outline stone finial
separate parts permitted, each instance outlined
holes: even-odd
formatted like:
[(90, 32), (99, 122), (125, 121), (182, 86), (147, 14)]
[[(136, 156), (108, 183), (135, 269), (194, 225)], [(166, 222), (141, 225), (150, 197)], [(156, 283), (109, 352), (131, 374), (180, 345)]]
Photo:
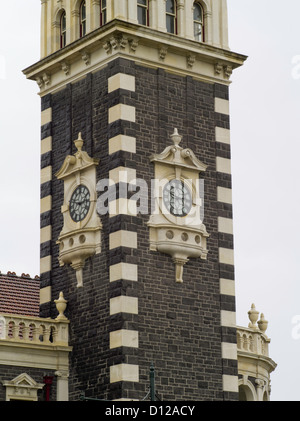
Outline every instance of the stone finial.
[(268, 326), (268, 322), (265, 318), (263, 313), (261, 313), (260, 319), (257, 323), (260, 331), (262, 331), (264, 334), (265, 332), (266, 331)]
[(256, 310), (255, 305), (256, 304), (252, 304), (251, 307), (252, 308), (248, 311), (248, 315), (250, 322), (248, 326), (250, 328), (258, 329), (256, 323), (258, 319), (259, 315), (259, 312)]
[(67, 319), (65, 315), (64, 316), (64, 312), (65, 310), (67, 305), (67, 301), (64, 298), (64, 297), (62, 290), (59, 294), (59, 298), (56, 300), (54, 300), (54, 301), (56, 305), (57, 310), (59, 314), (56, 319), (57, 320), (65, 320)]
[(171, 136), (171, 138), (175, 146), (178, 146), (181, 141), (182, 137), (182, 136), (179, 135), (178, 132), (177, 128), (174, 128), (174, 132)]
[(81, 132), (79, 132), (78, 137), (78, 139), (74, 141), (74, 143), (76, 147), (79, 152), (83, 149), (82, 148), (84, 141), (83, 141)]

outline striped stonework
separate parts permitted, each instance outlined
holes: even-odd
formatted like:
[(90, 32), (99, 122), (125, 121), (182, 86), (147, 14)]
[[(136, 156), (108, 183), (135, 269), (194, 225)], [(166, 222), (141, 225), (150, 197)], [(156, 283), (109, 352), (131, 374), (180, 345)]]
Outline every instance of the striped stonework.
[[(122, 73), (118, 73), (108, 78), (108, 93), (113, 105), (108, 109), (108, 123), (111, 127), (119, 125), (119, 134), (114, 131), (114, 135), (108, 139), (110, 160), (109, 178), (110, 184), (116, 186), (117, 196), (109, 204), (109, 223), (110, 227), (109, 240), (110, 261), (109, 274), (111, 296), (110, 301), (110, 314), (113, 320), (109, 338), (109, 344), (112, 355), (116, 355), (115, 361), (111, 357), (110, 376), (110, 383), (114, 384), (118, 382), (139, 382), (139, 365), (133, 362), (130, 350), (138, 348), (139, 334), (137, 329), (130, 329), (122, 322), (124, 313), (131, 316), (134, 320), (138, 314), (138, 297), (127, 295), (126, 290), (134, 290), (129, 285), (134, 285), (138, 280), (138, 267), (135, 253), (137, 249), (136, 214), (136, 202), (130, 199), (128, 192), (128, 185), (135, 184), (136, 176), (136, 169), (132, 168), (134, 155), (136, 151), (136, 139), (125, 134), (126, 126), (136, 123), (135, 107), (130, 94), (135, 93), (135, 77)], [(119, 353), (125, 346), (127, 351), (123, 355), (121, 363)], [(114, 326), (120, 325), (124, 324), (123, 328), (114, 330)], [(125, 97), (126, 104), (116, 103), (118, 99), (123, 102)], [(118, 399), (128, 398), (119, 395)], [(118, 96), (122, 91), (122, 95)]]
[(40, 296), (40, 311), (42, 316), (48, 316), (51, 299), (51, 285), (50, 278), (52, 263), (51, 249), (52, 233), (51, 217), (52, 211), (52, 193), (51, 189), (52, 181), (52, 111), (50, 98), (46, 96), (42, 99), (41, 122), (41, 189), (40, 218), (40, 275), (41, 279)]
[(236, 329), (235, 296), (234, 265), (233, 236), (232, 201), (231, 178), (230, 134), (229, 121), (229, 103), (227, 90), (220, 88), (216, 91), (215, 104), (215, 112), (217, 116), (217, 127), (215, 128), (216, 152), (217, 190), (218, 214), (219, 261), (220, 273), (221, 320), (222, 338), (221, 348), (222, 352), (223, 372), (223, 387), (224, 397), (229, 399), (235, 395), (238, 391), (237, 360)]
[[(149, 388), (149, 368), (152, 362), (157, 372), (156, 389), (162, 400), (237, 400), (237, 373), (231, 181), (228, 89), (232, 71), (244, 63), (246, 56), (229, 51), (227, 43), (227, 13), (224, 0), (207, 0), (203, 3), (206, 39), (199, 43), (193, 37), (193, 0), (181, 0), (178, 4), (178, 35), (166, 33), (165, 0), (149, 1), (150, 26), (138, 24), (136, 0), (118, 0), (107, 2), (106, 14), (100, 8), (103, 2), (92, 0), (86, 1), (86, 34), (79, 37), (80, 0), (42, 0), (41, 60), (23, 71), (27, 78), (39, 84), (41, 101), (41, 196), (40, 266), (41, 270), (40, 315), (45, 318), (58, 316), (54, 302), (62, 290), (67, 303), (65, 316), (70, 320), (70, 346), (72, 350), (69, 380), (69, 399), (78, 401), (82, 394), (103, 400), (143, 400)], [(153, 250), (149, 241), (150, 206), (154, 206), (153, 187), (155, 173), (151, 155), (164, 152), (176, 127), (183, 138), (181, 146), (186, 149), (180, 158), (188, 158), (190, 149), (207, 167), (201, 183), (205, 193), (205, 224), (209, 235), (207, 260), (192, 258), (184, 267), (184, 283), (176, 283), (174, 263), (168, 255)], [(58, 259), (61, 248), (58, 243), (67, 209), (64, 199), (71, 190), (56, 175), (67, 156), (74, 156), (78, 134), (82, 132), (83, 152), (100, 161), (93, 178), (97, 193), (97, 210), (102, 223), (101, 252), (88, 259), (83, 270), (83, 288), (76, 288), (74, 268)], [(66, 45), (59, 43), (60, 20), (66, 12)], [(76, 181), (92, 183), (92, 173), (84, 173)], [(185, 232), (181, 241), (193, 240)], [(86, 237), (79, 236), (80, 245), (86, 244)], [(63, 370), (59, 370), (64, 382), (68, 383)], [(181, 175), (179, 166), (175, 171), (176, 179)], [(168, 240), (174, 231), (165, 233)], [(166, 171), (166, 177), (174, 173)]]

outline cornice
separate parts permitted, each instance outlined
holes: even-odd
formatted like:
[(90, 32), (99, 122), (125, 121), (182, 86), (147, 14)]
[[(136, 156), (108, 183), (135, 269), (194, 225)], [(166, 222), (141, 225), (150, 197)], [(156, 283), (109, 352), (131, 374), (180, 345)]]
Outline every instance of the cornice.
[(268, 371), (268, 373), (270, 373), (276, 369), (277, 365), (270, 357), (268, 357), (260, 354), (256, 354), (251, 352), (243, 351), (238, 349), (237, 352), (239, 362), (240, 361), (244, 360), (245, 361), (252, 362), (252, 364), (256, 366), (258, 365), (262, 367)]
[(120, 56), (149, 67), (161, 68), (174, 73), (188, 75), (212, 83), (216, 82), (230, 85), (230, 77), (233, 70), (241, 66), (247, 58), (246, 56), (226, 50), (217, 47), (146, 27), (116, 19), (92, 32), (37, 62), (23, 71), (27, 78), (35, 81), (39, 84), (41, 96), (59, 89), (67, 83), (74, 82), (89, 72), (93, 72), (104, 66), (112, 60)]
[(22, 341), (2, 340), (0, 342), (0, 364), (3, 365), (29, 367), (51, 369), (55, 370), (59, 368), (64, 369), (68, 369), (68, 357), (73, 348), (70, 346), (47, 344), (38, 345), (38, 344), (23, 343)]

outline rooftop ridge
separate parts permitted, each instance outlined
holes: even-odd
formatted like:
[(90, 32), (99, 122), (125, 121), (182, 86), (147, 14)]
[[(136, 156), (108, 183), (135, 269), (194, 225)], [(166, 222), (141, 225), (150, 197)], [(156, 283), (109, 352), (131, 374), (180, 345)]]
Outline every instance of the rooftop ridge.
[(35, 275), (33, 278), (30, 274), (26, 274), (24, 271), (21, 275), (17, 275), (16, 272), (12, 271), (7, 271), (6, 275), (5, 273), (0, 272), (0, 277), (12, 277), (22, 279), (40, 280), (40, 276), (39, 275)]

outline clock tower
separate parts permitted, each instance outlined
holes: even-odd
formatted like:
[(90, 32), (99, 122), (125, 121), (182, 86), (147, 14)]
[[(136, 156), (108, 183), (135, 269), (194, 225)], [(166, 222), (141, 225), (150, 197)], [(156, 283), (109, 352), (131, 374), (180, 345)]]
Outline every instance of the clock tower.
[(150, 364), (155, 366), (157, 394), (164, 400), (238, 400), (237, 346), (236, 341), (229, 110), (229, 86), (233, 70), (242, 65), (246, 57), (228, 49), (227, 0), (41, 0), (41, 60), (24, 70), (26, 77), (38, 83), (41, 97), (41, 180), (40, 317), (56, 317), (55, 300), (62, 291), (67, 304), (65, 314), (70, 321), (70, 346), (69, 371), (63, 374), (69, 385), (69, 400), (78, 400), (83, 392), (88, 397), (109, 400), (142, 400), (148, 393)]

